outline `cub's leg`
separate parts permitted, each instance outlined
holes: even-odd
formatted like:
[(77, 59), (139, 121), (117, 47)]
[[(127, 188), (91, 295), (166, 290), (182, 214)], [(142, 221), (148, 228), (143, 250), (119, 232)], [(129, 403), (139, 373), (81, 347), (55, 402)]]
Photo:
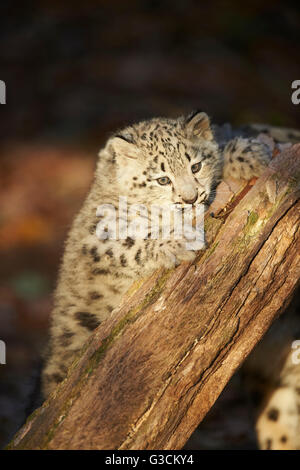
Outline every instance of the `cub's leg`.
[(256, 409), (255, 424), (258, 445), (261, 449), (284, 450), (300, 450), (300, 329), (299, 301), (297, 294), (286, 311), (276, 320), (262, 340), (250, 355), (243, 367), (245, 382)]
[(269, 394), (260, 413), (259, 414), (256, 421), (256, 430), (259, 447), (264, 450), (300, 450), (300, 431), (299, 408), (300, 404), (299, 395), (299, 391), (290, 384), (275, 386), (269, 390)]

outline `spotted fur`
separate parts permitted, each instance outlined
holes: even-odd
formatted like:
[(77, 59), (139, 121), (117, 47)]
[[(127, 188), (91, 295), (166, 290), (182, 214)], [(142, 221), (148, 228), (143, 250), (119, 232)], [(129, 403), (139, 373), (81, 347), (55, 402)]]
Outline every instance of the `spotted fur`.
[(194, 261), (195, 252), (186, 250), (185, 240), (155, 240), (151, 239), (139, 240), (129, 236), (123, 240), (100, 239), (95, 235), (99, 218), (96, 213), (99, 204), (112, 204), (118, 212), (119, 195), (126, 196), (129, 204), (143, 204), (148, 207), (152, 204), (161, 205), (173, 203), (180, 206), (184, 203), (209, 205), (213, 200), (216, 187), (221, 179), (225, 164), (225, 173), (237, 177), (250, 177), (261, 172), (269, 157), (265, 147), (256, 142), (241, 139), (227, 144), (224, 152), (220, 151), (211, 129), (209, 119), (205, 113), (195, 112), (188, 116), (175, 119), (157, 118), (135, 124), (113, 135), (100, 152), (94, 182), (81, 210), (75, 219), (67, 240), (55, 295), (50, 332), (49, 352), (43, 374), (43, 392), (46, 397), (65, 376), (68, 367), (93, 330), (111, 314), (121, 301), (122, 296), (134, 281), (161, 266), (169, 268), (183, 261)]
[(300, 339), (300, 305), (298, 292), (286, 311), (273, 325), (249, 357), (244, 366), (244, 374), (247, 388), (254, 401), (256, 412), (256, 421), (255, 425), (258, 445), (263, 450), (300, 450), (300, 350), (293, 349), (293, 342)]

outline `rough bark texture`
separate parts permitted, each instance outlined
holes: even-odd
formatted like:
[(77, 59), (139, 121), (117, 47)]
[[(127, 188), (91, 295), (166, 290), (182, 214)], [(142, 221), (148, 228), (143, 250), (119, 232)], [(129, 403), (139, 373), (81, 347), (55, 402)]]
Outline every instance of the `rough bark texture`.
[(46, 403), (31, 416), (9, 445), (12, 449), (178, 449), (182, 447), (213, 404), (230, 378), (269, 327), (276, 316), (285, 309), (297, 285), (300, 275), (300, 144), (275, 157), (271, 165), (256, 183), (245, 187), (231, 202), (225, 201), (233, 195), (223, 187), (223, 206), (227, 202), (226, 207), (206, 219), (206, 231), (211, 246), (191, 265), (184, 263), (175, 270), (155, 272), (151, 278), (134, 286), (112, 318), (98, 328), (71, 368), (68, 377)]

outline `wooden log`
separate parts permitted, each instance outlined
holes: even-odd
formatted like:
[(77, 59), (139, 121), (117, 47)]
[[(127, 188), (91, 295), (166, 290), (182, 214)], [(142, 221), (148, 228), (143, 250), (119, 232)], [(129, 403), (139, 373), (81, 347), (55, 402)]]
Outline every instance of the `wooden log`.
[(287, 306), (300, 278), (300, 145), (298, 144), (278, 155), (267, 170), (252, 187), (248, 186), (216, 215), (206, 217), (206, 230), (210, 245), (193, 264), (184, 263), (174, 270), (157, 272), (134, 286), (114, 314), (93, 333), (85, 347), (72, 365), (66, 379), (53, 394), (27, 421), (9, 445), (9, 449), (180, 449), (209, 410), (232, 375), (241, 364), (275, 319)]

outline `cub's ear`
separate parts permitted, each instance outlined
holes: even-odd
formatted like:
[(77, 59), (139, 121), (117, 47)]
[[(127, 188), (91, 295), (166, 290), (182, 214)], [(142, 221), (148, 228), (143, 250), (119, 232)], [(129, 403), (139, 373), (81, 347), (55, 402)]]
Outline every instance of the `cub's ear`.
[(202, 138), (208, 140), (212, 140), (213, 136), (210, 125), (210, 121), (208, 116), (205, 112), (195, 111), (186, 117), (185, 122), (185, 126), (187, 133), (188, 137), (192, 139)]
[(115, 159), (120, 162), (121, 161), (125, 163), (127, 159), (137, 159), (140, 152), (138, 148), (134, 142), (132, 135), (128, 133), (121, 133), (117, 134), (111, 138), (109, 143), (110, 147), (113, 152)]

